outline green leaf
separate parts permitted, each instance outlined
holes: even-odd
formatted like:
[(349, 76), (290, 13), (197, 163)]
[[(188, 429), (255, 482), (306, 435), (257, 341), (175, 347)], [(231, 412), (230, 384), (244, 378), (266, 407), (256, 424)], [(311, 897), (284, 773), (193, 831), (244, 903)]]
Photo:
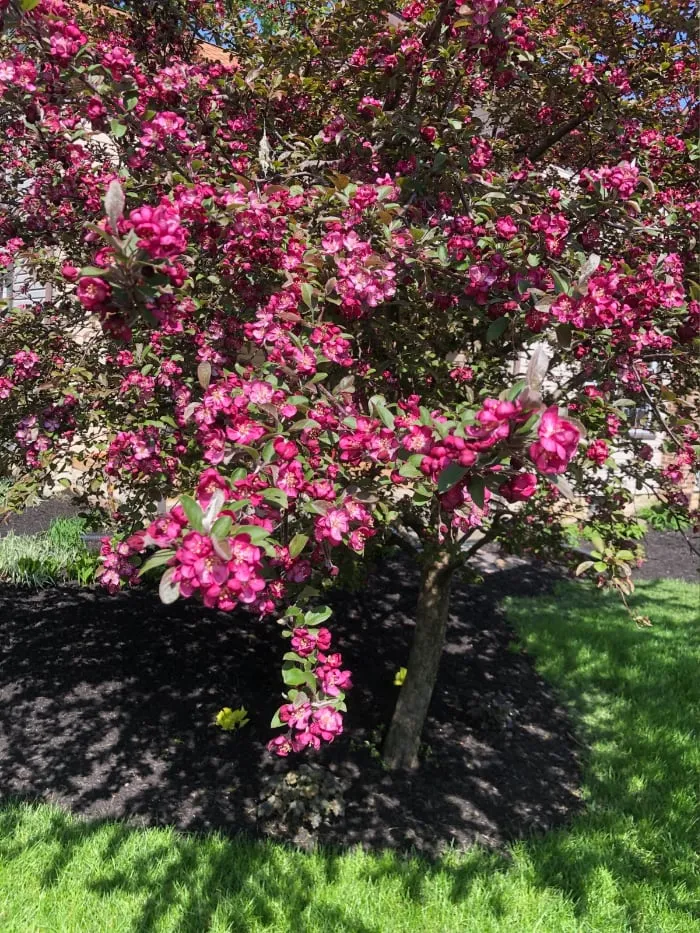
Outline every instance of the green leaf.
[(203, 533), (204, 529), (203, 521), (204, 517), (202, 509), (192, 497), (183, 494), (180, 498), (180, 505), (181, 505), (190, 525), (198, 532)]
[(281, 720), (279, 716), (279, 709), (273, 716), (270, 724), (271, 728), (279, 728), (285, 725)]
[(309, 536), (304, 534), (299, 533), (294, 535), (289, 544), (288, 549), (290, 555), (293, 559), (299, 556), (304, 549), (309, 539)]
[(290, 429), (291, 431), (298, 432), (305, 430), (313, 430), (318, 429), (321, 427), (320, 423), (310, 418), (307, 418), (293, 424)]
[(467, 468), (455, 463), (451, 463), (442, 470), (438, 478), (437, 488), (439, 493), (446, 492), (457, 484), (464, 476), (467, 472)]
[(503, 335), (509, 324), (510, 320), (506, 315), (493, 321), (489, 326), (486, 333), (486, 338), (487, 342), (492, 342), (494, 341)]
[(483, 509), (485, 502), (485, 484), (482, 476), (475, 476), (470, 482), (468, 486), (468, 492), (474, 503), (478, 508)]
[(635, 559), (635, 555), (632, 551), (623, 549), (616, 553), (616, 559), (624, 561), (631, 561)]
[(138, 574), (139, 577), (153, 569), (165, 565), (175, 554), (175, 549), (164, 549), (157, 552), (147, 559), (140, 568)]
[(244, 534), (248, 535), (252, 543), (256, 545), (263, 544), (267, 542), (270, 536), (268, 530), (256, 525), (236, 525), (232, 531), (232, 536), (240, 534)]
[(555, 294), (570, 294), (570, 285), (563, 279), (559, 273), (552, 269), (548, 269), (553, 280), (555, 288)]
[(23, 13), (29, 12), (35, 8), (39, 4), (40, 0), (21, 0), (20, 7)]
[(303, 684), (307, 685), (314, 691), (316, 687), (316, 677), (309, 671), (303, 671), (296, 667), (291, 667), (282, 671), (283, 682), (289, 686), (299, 686)]
[(408, 478), (418, 478), (423, 475), (421, 471), (411, 463), (407, 462), (400, 467), (398, 473), (402, 476)]
[(262, 491), (263, 498), (283, 509), (288, 509), (289, 503), (287, 494), (283, 490), (272, 487)]
[(385, 400), (382, 396), (376, 395), (370, 399), (370, 406), (385, 425), (387, 427), (393, 430), (395, 426), (394, 417), (386, 406)]
[(607, 564), (602, 561), (597, 561), (593, 564), (593, 568), (598, 572), (605, 572), (607, 569)]
[(110, 125), (111, 131), (113, 136), (118, 139), (123, 137), (127, 131), (127, 126), (114, 119), (110, 119)]
[(304, 616), (304, 625), (313, 627), (321, 624), (327, 620), (332, 614), (332, 610), (328, 607), (322, 607), (321, 609), (308, 611)]
[(309, 283), (303, 283), (301, 286), (301, 296), (304, 303), (311, 309), (313, 308), (313, 303), (314, 291), (312, 287)]
[(214, 523), (211, 530), (212, 537), (222, 539), (228, 537), (229, 534), (233, 525), (233, 520), (231, 516), (227, 515), (222, 515)]

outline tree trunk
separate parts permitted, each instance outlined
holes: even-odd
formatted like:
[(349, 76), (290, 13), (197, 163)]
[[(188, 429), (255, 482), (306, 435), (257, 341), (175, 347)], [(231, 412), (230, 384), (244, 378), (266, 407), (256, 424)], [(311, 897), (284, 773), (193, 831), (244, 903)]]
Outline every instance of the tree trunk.
[(417, 605), (415, 633), (407, 668), (406, 680), (401, 688), (384, 747), (383, 761), (390, 770), (413, 769), (418, 766), (418, 752), (424, 724), (437, 677), (444, 642), (449, 609), (451, 584), (454, 568), (451, 555), (447, 550), (440, 549), (428, 556), (422, 570), (420, 591)]

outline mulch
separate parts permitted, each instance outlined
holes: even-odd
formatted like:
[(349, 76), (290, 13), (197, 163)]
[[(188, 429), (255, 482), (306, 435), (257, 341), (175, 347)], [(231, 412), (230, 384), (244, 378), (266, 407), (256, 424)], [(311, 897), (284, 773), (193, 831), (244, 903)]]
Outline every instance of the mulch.
[[(112, 597), (98, 590), (64, 588), (39, 591), (0, 590), (0, 794), (55, 801), (89, 817), (125, 817), (140, 824), (258, 835), (269, 830), (299, 840), (298, 826), (270, 823), (259, 806), (281, 775), (305, 762), (318, 763), (342, 790), (343, 812), (310, 831), (313, 838), (323, 843), (418, 850), (432, 856), (452, 845), (463, 848), (476, 841), (492, 846), (565, 823), (579, 807), (580, 762), (570, 723), (552, 692), (517, 646), (499, 604), (504, 593), (533, 594), (547, 590), (553, 577), (527, 567), (490, 574), (483, 586), (459, 586), (454, 594), (449, 639), (425, 732), (424, 762), (417, 774), (401, 775), (386, 773), (375, 755), (382, 725), (388, 721), (399, 688), (393, 685), (394, 674), (407, 657), (416, 595), (417, 571), (400, 559), (374, 572), (361, 593), (336, 594), (334, 632), (357, 682), (349, 697), (346, 731), (334, 744), (294, 762), (274, 759), (265, 751), (270, 719), (280, 693), (280, 657), (286, 646), (275, 623), (208, 611), (190, 601), (164, 606), (150, 593), (134, 591)], [(251, 722), (238, 732), (226, 734), (211, 723), (222, 706), (248, 708)]]
[(19, 513), (7, 513), (0, 516), (0, 538), (11, 532), (17, 535), (29, 535), (41, 533), (47, 531), (53, 521), (59, 518), (72, 518), (77, 516), (80, 510), (75, 500), (67, 495), (59, 495), (41, 501), (37, 504), (25, 509)]
[[(687, 539), (679, 532), (669, 531), (651, 531), (645, 536), (644, 543), (646, 551), (646, 561), (634, 574), (635, 579), (647, 580), (666, 579), (677, 579), (692, 583), (700, 583), (700, 534), (686, 533)], [(695, 552), (688, 546), (688, 540), (694, 546)]]

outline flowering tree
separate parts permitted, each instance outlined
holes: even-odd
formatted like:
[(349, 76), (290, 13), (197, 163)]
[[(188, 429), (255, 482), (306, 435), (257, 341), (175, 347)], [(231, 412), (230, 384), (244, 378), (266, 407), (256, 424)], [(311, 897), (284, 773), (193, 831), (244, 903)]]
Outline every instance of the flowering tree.
[[(281, 671), (287, 693), (272, 725), (284, 729), (269, 745), (280, 756), (332, 740), (340, 733), (350, 675), (333, 645), (321, 594), (391, 538), (409, 548), (422, 568), (414, 644), (383, 754), (389, 767), (413, 767), (443, 648), (452, 575), (488, 541), (565, 559), (564, 524), (574, 501), (589, 507), (597, 534), (593, 559), (579, 568), (627, 593), (634, 554), (625, 544), (630, 487), (652, 488), (680, 514), (690, 506), (679, 486), (696, 464), (700, 290), (691, 279), (697, 219), (697, 63), (690, 33), (691, 3), (552, 0), (551, 4), (417, 0), (398, 10), (362, 0), (344, 0), (313, 12), (286, 4), (266, 6), (264, 37), (259, 19), (198, 0), (164, 3), (122, 4), (122, 12), (55, 0), (0, 0), (5, 29), (0, 46), (0, 263), (24, 263), (52, 292), (39, 306), (17, 302), (0, 316), (0, 460), (22, 492), (51, 477), (89, 493), (112, 489), (120, 535), (103, 547), (102, 583), (111, 590), (156, 576), (163, 601), (198, 597), (207, 606), (277, 618), (290, 640)], [(673, 455), (663, 469), (652, 465), (652, 450), (628, 431), (628, 411), (647, 405)], [(64, 474), (78, 456), (80, 477)], [(216, 35), (220, 50), (198, 40)]]

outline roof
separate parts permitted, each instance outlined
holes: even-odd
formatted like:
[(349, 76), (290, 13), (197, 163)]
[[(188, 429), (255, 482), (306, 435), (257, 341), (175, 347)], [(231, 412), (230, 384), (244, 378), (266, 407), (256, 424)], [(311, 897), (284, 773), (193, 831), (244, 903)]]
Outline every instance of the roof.
[[(208, 61), (218, 62), (225, 65), (234, 65), (238, 63), (236, 56), (212, 43), (202, 41), (198, 43), (198, 51), (202, 57)], [(127, 17), (130, 15), (127, 11), (120, 10), (112, 6), (108, 3), (91, 4), (78, 0), (75, 4), (78, 8), (86, 12), (95, 12), (94, 6), (103, 6), (113, 15)]]

